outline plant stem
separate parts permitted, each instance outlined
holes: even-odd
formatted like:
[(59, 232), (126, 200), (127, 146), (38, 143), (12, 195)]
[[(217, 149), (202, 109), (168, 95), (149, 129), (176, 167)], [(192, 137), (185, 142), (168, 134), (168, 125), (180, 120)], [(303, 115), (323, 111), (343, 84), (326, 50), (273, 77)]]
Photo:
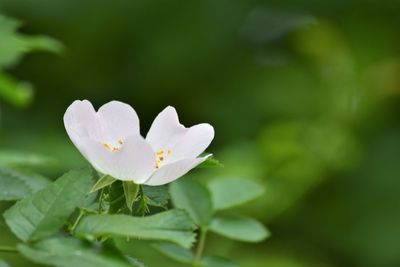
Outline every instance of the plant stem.
[(98, 213), (101, 214), (102, 212), (103, 196), (104, 192), (104, 188), (102, 188), (100, 193), (99, 200)]
[(200, 263), (204, 249), (206, 238), (207, 233), (207, 229), (205, 228), (201, 228), (200, 231), (200, 237), (198, 245), (196, 251), (193, 263), (193, 266), (199, 266), (200, 264)]
[(72, 233), (76, 230), (75, 229), (79, 223), (81, 219), (85, 214), (85, 211), (81, 209), (80, 208), (80, 212), (78, 216), (70, 230), (71, 234)]
[(17, 248), (16, 247), (4, 246), (0, 246), (0, 252), (9, 252), (14, 253), (18, 252)]

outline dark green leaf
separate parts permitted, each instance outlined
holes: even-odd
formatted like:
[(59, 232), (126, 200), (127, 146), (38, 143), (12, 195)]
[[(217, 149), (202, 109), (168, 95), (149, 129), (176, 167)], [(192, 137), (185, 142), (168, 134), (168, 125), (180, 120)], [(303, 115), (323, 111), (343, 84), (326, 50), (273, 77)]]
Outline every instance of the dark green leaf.
[(123, 186), (126, 204), (129, 210), (132, 211), (132, 206), (136, 199), (139, 191), (140, 186), (131, 181), (123, 181)]
[(193, 262), (194, 256), (193, 252), (190, 250), (183, 248), (172, 243), (164, 242), (159, 242), (161, 243), (157, 243), (153, 244), (153, 247), (159, 251), (161, 253), (166, 256), (179, 262), (191, 264)]
[(169, 196), (168, 187), (166, 186), (149, 186), (143, 185), (143, 191), (144, 195), (148, 198), (147, 204), (153, 206), (164, 208), (166, 209), (168, 204)]
[(210, 257), (205, 257), (201, 262), (201, 266), (204, 267), (237, 267), (239, 266), (232, 262), (227, 259), (217, 256), (208, 256)]
[(125, 237), (134, 237), (146, 239), (171, 241), (184, 247), (189, 248), (195, 240), (195, 236), (193, 232), (195, 226), (186, 212), (179, 210), (171, 210), (159, 213), (154, 215), (143, 217), (134, 217), (127, 215), (109, 215), (105, 214), (101, 215), (91, 215), (83, 218), (81, 222), (76, 229), (76, 233), (77, 233), (83, 236), (92, 236), (115, 235)]
[(104, 188), (110, 185), (116, 181), (116, 179), (109, 175), (105, 175), (101, 177), (92, 188), (90, 191), (90, 193), (92, 193)]
[(269, 232), (263, 224), (258, 221), (251, 218), (246, 217), (242, 216), (226, 216), (214, 218), (211, 222), (209, 229), (214, 232), (229, 238), (231, 239), (248, 242), (259, 242), (265, 239), (270, 235)]
[(18, 251), (26, 257), (34, 262), (42, 264), (63, 267), (69, 267), (73, 266), (80, 267), (124, 267), (141, 266), (139, 265), (133, 264), (126, 258), (113, 249), (113, 248), (90, 244), (77, 239), (64, 237), (59, 237), (57, 238), (45, 239), (31, 246), (29, 246), (22, 244), (18, 245)]
[(109, 208), (109, 212), (110, 214), (121, 213), (125, 213), (130, 214), (130, 213), (126, 205), (125, 197), (124, 192), (122, 181), (117, 181), (113, 183), (112, 182), (109, 192), (109, 202), (110, 200)]
[(230, 208), (247, 202), (252, 200), (260, 196), (264, 193), (264, 188), (257, 182), (253, 180), (240, 178), (219, 178), (212, 181), (208, 183), (208, 187), (211, 193), (212, 200), (214, 208), (218, 210)]
[(202, 226), (206, 226), (209, 222), (212, 212), (212, 207), (210, 195), (206, 188), (198, 182), (191, 178), (187, 177), (186, 178), (180, 179), (174, 182), (170, 186), (170, 193), (174, 206), (185, 210), (188, 212), (196, 224)]
[(0, 200), (17, 200), (25, 197), (43, 188), (51, 182), (49, 180), (37, 174), (24, 174), (24, 173), (9, 169), (0, 167)]
[(92, 180), (93, 174), (91, 169), (82, 169), (80, 170), (74, 170), (67, 173), (62, 176), (56, 181), (39, 191), (28, 197), (21, 200), (4, 213), (7, 224), (16, 236), (24, 241), (35, 240), (54, 234), (64, 223), (78, 205), (83, 201), (86, 194), (90, 189), (92, 185)]

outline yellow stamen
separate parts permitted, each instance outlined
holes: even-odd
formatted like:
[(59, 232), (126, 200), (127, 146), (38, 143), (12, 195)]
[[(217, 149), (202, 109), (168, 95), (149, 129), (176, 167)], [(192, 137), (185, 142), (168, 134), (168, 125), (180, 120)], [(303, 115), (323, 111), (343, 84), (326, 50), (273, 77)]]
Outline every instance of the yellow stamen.
[(171, 154), (171, 150), (168, 150), (168, 154)]
[(159, 158), (161, 162), (162, 161), (164, 160), (164, 157), (161, 157)]
[(109, 150), (111, 150), (110, 146), (106, 143), (105, 144), (104, 142), (103, 147)]
[(122, 145), (123, 143), (122, 139), (118, 139), (118, 144)]
[(159, 150), (161, 151), (156, 152), (156, 156), (157, 154), (159, 156), (164, 154), (164, 150)]

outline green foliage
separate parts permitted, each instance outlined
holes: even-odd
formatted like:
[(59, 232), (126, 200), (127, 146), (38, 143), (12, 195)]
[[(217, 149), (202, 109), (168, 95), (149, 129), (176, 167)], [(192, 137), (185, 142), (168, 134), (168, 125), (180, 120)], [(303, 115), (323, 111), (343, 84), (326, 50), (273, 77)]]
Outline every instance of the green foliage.
[(135, 182), (129, 181), (123, 181), (123, 186), (126, 203), (127, 206), (130, 211), (132, 211), (132, 206), (136, 199), (139, 191), (140, 185), (133, 183)]
[(164, 255), (179, 262), (190, 264), (192, 263), (194, 259), (194, 255), (192, 251), (181, 247), (176, 245), (172, 243), (163, 242), (161, 243), (162, 242), (153, 244), (153, 247)]
[(0, 267), (9, 267), (9, 265), (4, 261), (0, 259)]
[(21, 59), (24, 54), (34, 51), (40, 51), (59, 52), (63, 49), (61, 43), (51, 38), (43, 36), (28, 36), (17, 32), (20, 23), (13, 19), (0, 15), (0, 93), (0, 97), (4, 98), (7, 101), (17, 106), (26, 106), (31, 100), (33, 95), (33, 91), (32, 87), (29, 83), (17, 81), (8, 75), (2, 72), (3, 68), (14, 66)]
[(254, 199), (260, 196), (264, 193), (264, 189), (260, 184), (255, 181), (241, 178), (234, 177), (232, 178), (222, 178), (216, 179), (208, 183), (208, 187), (211, 193), (213, 205), (216, 210), (220, 210), (230, 208), (245, 203)]
[(55, 164), (55, 160), (52, 158), (43, 155), (20, 151), (12, 150), (0, 150), (0, 166), (13, 167), (47, 167)]
[(201, 262), (201, 266), (204, 267), (237, 267), (239, 266), (232, 262), (227, 259), (221, 257), (215, 256), (207, 256), (209, 257), (205, 257)]
[(127, 215), (91, 215), (84, 218), (76, 229), (76, 233), (80, 235), (89, 237), (91, 236), (114, 235), (145, 239), (150, 239), (170, 241), (180, 245), (188, 249), (196, 239), (192, 231), (196, 228), (189, 216), (184, 211), (178, 210), (171, 210), (163, 212), (154, 215), (143, 217), (134, 217)]
[(117, 181), (116, 179), (109, 175), (104, 175), (98, 180), (92, 188), (89, 193), (92, 193), (104, 188), (110, 185), (116, 181)]
[(84, 169), (71, 171), (63, 175), (53, 183), (41, 190), (19, 201), (3, 214), (8, 226), (17, 237), (24, 241), (28, 241), (35, 240), (52, 235), (60, 229), (65, 223), (65, 221), (83, 200), (86, 194), (90, 189), (92, 185), (92, 178), (93, 176), (92, 169)]
[(170, 197), (167, 186), (148, 186), (144, 185), (142, 186), (144, 195), (147, 197), (147, 204), (152, 206), (159, 207), (166, 209), (167, 209), (168, 202)]
[(212, 220), (209, 229), (214, 232), (221, 235), (235, 240), (249, 242), (259, 242), (269, 237), (269, 232), (263, 224), (254, 219), (242, 216), (218, 216)]
[(27, 196), (43, 188), (49, 184), (49, 180), (37, 174), (26, 174), (22, 172), (0, 167), (0, 201), (3, 200), (9, 201), (12, 200), (18, 200)]
[(189, 213), (191, 217), (197, 225), (202, 226), (206, 226), (209, 222), (212, 212), (212, 207), (211, 198), (209, 193), (206, 188), (195, 180), (190, 178), (184, 178), (186, 179), (181, 179), (171, 184), (170, 188), (170, 192), (173, 203), (175, 207), (179, 208), (184, 209)]
[(140, 267), (140, 265), (132, 264), (129, 260), (113, 249), (109, 247), (105, 247), (97, 244), (96, 245), (73, 238), (63, 237), (56, 237), (43, 240), (30, 246), (22, 244), (17, 247), (20, 253), (34, 262), (47, 265), (66, 267), (74, 266), (97, 267), (128, 267), (135, 266)]
[(57, 41), (51, 38), (46, 37), (42, 36), (37, 36), (33, 37), (18, 33), (17, 30), (21, 23), (11, 18), (0, 15), (0, 38), (2, 41), (0, 44), (0, 68), (15, 65), (19, 60), (25, 53), (37, 50), (49, 51), (54, 52), (60, 52), (63, 46)]
[(203, 162), (199, 165), (198, 164), (197, 168), (208, 168), (223, 167), (224, 165), (219, 161), (212, 156), (210, 156)]

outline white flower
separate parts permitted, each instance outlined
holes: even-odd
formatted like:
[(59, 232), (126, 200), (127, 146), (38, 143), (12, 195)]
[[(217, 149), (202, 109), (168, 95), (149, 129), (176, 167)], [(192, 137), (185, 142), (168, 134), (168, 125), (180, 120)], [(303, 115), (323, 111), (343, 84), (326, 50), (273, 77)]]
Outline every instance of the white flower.
[(177, 179), (205, 160), (210, 156), (198, 157), (209, 145), (214, 137), (214, 128), (208, 124), (200, 124), (187, 128), (180, 124), (176, 110), (170, 106), (164, 109), (155, 119), (145, 139), (140, 135), (139, 120), (135, 111), (130, 105), (116, 101), (112, 101), (104, 105), (96, 112), (91, 103), (86, 100), (76, 100), (68, 108), (64, 116), (64, 124), (69, 137), (81, 153), (93, 166), (96, 170), (120, 180), (129, 180), (139, 184), (144, 184), (156, 186), (168, 183)]

